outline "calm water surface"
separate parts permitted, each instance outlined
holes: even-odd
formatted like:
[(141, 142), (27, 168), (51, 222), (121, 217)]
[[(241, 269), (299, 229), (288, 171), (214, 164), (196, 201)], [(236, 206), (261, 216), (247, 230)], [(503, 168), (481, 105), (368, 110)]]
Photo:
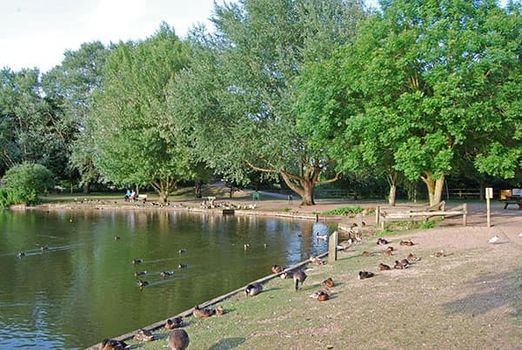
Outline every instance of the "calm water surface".
[[(292, 264), (327, 250), (326, 242), (314, 238), (316, 234), (329, 232), (326, 225), (298, 221), (198, 214), (182, 212), (26, 212), (0, 211), (0, 349), (27, 348), (45, 349), (81, 348), (95, 343), (106, 337), (116, 336), (168, 317), (268, 274), (272, 264)], [(151, 284), (140, 292), (133, 272), (147, 270), (144, 279)], [(166, 270), (175, 270), (174, 277), (163, 281), (158, 273)], [(141, 265), (131, 264), (134, 258), (144, 259)], [(17, 258), (18, 250), (26, 251), (26, 256)], [(178, 264), (186, 264), (188, 268), (178, 269)], [(50, 247), (46, 252), (39, 249), (44, 245)], [(244, 246), (247, 242), (251, 247), (245, 251)], [(182, 255), (177, 252), (181, 249), (187, 249)]]

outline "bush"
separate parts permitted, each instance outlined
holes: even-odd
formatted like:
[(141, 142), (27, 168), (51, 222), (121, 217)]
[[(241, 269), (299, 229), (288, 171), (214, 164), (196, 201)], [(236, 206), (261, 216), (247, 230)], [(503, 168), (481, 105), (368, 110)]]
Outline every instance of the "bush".
[(324, 215), (334, 215), (339, 216), (344, 215), (357, 214), (362, 212), (363, 210), (364, 209), (358, 206), (356, 207), (341, 207), (330, 210), (323, 212)]
[(30, 205), (38, 203), (38, 194), (46, 191), (53, 186), (54, 182), (52, 173), (45, 167), (39, 164), (25, 163), (20, 165), (15, 166), (8, 170), (2, 179), (3, 187), (0, 192), (0, 206), (5, 207), (15, 204), (20, 204), (24, 203)]

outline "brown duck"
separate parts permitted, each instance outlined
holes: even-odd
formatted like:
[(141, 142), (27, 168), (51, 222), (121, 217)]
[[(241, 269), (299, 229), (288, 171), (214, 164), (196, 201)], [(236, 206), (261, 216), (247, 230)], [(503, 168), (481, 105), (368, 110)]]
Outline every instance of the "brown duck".
[(154, 340), (154, 336), (151, 331), (145, 329), (141, 329), (135, 334), (133, 339), (137, 341), (141, 341), (146, 342)]
[(175, 329), (169, 334), (168, 343), (169, 346), (171, 350), (185, 350), (188, 346), (190, 342), (189, 337), (186, 331), (182, 329)]
[(199, 305), (196, 305), (193, 310), (193, 313), (192, 313), (195, 318), (207, 318), (211, 316), (215, 313), (215, 310), (209, 309), (208, 308), (204, 309), (199, 308)]
[(176, 317), (173, 319), (167, 319), (165, 324), (164, 327), (165, 328), (169, 330), (182, 327), (183, 323), (182, 317)]
[(360, 279), (360, 280), (369, 278), (374, 277), (374, 273), (366, 271), (360, 271), (358, 275), (358, 279)]
[(273, 265), (271, 269), (273, 274), (277, 274), (283, 272), (285, 268), (283, 266), (277, 265)]
[(395, 262), (394, 269), (405, 269), (409, 266), (406, 264), (405, 264), (401, 261), (396, 260)]
[(381, 262), (378, 266), (379, 271), (382, 271), (391, 270), (391, 267), (388, 265), (382, 263)]
[(109, 339), (104, 339), (101, 344), (99, 348), (101, 350), (123, 350), (127, 348), (128, 346), (125, 342), (117, 340)]
[(217, 316), (221, 316), (225, 314), (226, 312), (224, 308), (221, 305), (217, 307), (215, 311)]
[(401, 246), (412, 246), (416, 244), (411, 240), (401, 240), (400, 243)]
[(325, 288), (330, 289), (334, 287), (335, 285), (335, 284), (332, 278), (329, 278), (327, 279), (322, 282), (322, 284)]

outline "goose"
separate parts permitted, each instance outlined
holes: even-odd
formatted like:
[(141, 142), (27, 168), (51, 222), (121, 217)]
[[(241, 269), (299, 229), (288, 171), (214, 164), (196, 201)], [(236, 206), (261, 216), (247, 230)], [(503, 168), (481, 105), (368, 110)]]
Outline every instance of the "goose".
[(47, 245), (43, 245), (45, 246), (41, 246), (40, 249), (42, 251), (47, 251), (49, 249)]
[(176, 317), (172, 319), (167, 319), (165, 324), (164, 327), (166, 329), (171, 330), (177, 328), (182, 327), (183, 323), (182, 317)]
[(190, 342), (189, 336), (188, 335), (186, 331), (182, 329), (175, 329), (169, 334), (168, 343), (169, 346), (171, 350), (185, 350), (188, 346)]
[(178, 264), (178, 269), (182, 269), (187, 268), (187, 265), (185, 264)]
[(133, 339), (137, 341), (142, 341), (146, 342), (154, 340), (154, 336), (151, 331), (145, 329), (141, 329), (134, 335)]
[(121, 239), (120, 236), (116, 236), (115, 235), (114, 240), (120, 240)]
[(24, 257), (25, 256), (25, 252), (24, 251), (20, 251), (17, 253), (17, 257), (20, 258)]
[(140, 264), (143, 263), (143, 259), (133, 259), (132, 262), (134, 265)]
[(295, 290), (297, 291), (299, 288), (299, 284), (301, 284), (301, 288), (305, 280), (306, 280), (307, 276), (305, 272), (301, 270), (297, 270), (299, 271), (295, 271), (292, 276), (295, 283)]
[(174, 275), (174, 271), (164, 271), (160, 273), (160, 276), (164, 279), (165, 279)]
[(259, 283), (252, 283), (254, 284), (250, 284), (245, 288), (245, 292), (247, 296), (254, 296), (260, 293), (263, 289), (262, 285)]
[(179, 249), (178, 252), (178, 254), (181, 254), (186, 252), (186, 249)]
[(138, 271), (134, 273), (135, 278), (136, 277), (143, 276), (147, 274), (147, 271)]
[(389, 244), (389, 241), (385, 240), (387, 239), (382, 238), (378, 238), (377, 243), (375, 244), (380, 245), (385, 245)]
[(149, 283), (148, 281), (138, 280), (137, 283), (138, 286), (142, 289), (150, 284)]

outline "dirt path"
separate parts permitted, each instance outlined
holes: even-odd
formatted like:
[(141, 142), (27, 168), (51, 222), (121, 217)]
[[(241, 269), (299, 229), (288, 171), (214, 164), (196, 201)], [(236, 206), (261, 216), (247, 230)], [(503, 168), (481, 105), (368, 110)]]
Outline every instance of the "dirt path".
[[(302, 290), (294, 292), (291, 281), (278, 279), (266, 284), (264, 293), (252, 298), (239, 295), (221, 304), (229, 311), (225, 316), (201, 320), (188, 319), (187, 331), (191, 340), (190, 349), (449, 349), (522, 349), (522, 236), (522, 216), (509, 214), (503, 220), (498, 219), (494, 228), (452, 226), (450, 221), (445, 227), (388, 237), (396, 251), (394, 256), (386, 257), (380, 254), (382, 247), (375, 245), (375, 239), (370, 239), (346, 253), (341, 253), (340, 258), (335, 264), (312, 268)], [(377, 266), (380, 261), (393, 266), (394, 259), (406, 257), (410, 251), (423, 258), (407, 270), (377, 271)], [(328, 277), (333, 277), (337, 284), (332, 291), (332, 299), (322, 304), (310, 298), (310, 294), (320, 288), (320, 282)], [(159, 332), (155, 335), (161, 340), (145, 344), (134, 344), (132, 348), (149, 349), (164, 349), (166, 332)], [(366, 280), (357, 280), (358, 270), (374, 271), (377, 276)], [(402, 238), (410, 238), (418, 244), (412, 247), (403, 247), (398, 244)], [(498, 244), (491, 244), (487, 241), (495, 234), (501, 238)], [(433, 253), (443, 249), (446, 257), (434, 257)], [(372, 256), (366, 257), (360, 256), (363, 249), (372, 252)]]

